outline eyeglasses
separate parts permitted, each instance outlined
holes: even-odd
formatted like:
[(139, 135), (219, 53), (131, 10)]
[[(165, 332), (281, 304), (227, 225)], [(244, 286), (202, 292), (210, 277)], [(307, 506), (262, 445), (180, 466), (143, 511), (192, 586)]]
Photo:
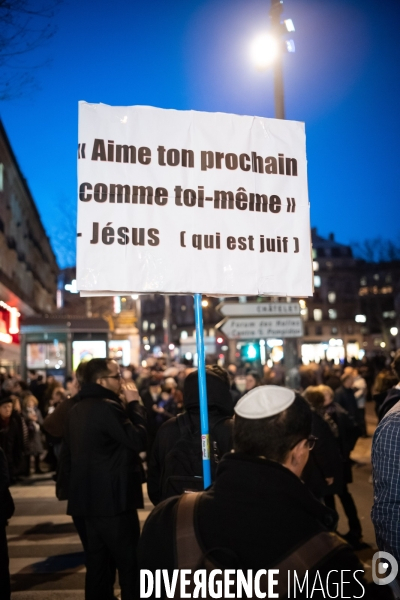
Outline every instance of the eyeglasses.
[(123, 376), (122, 375), (120, 372), (118, 374), (110, 376), (106, 376), (103, 378), (108, 378), (119, 379)]
[[(310, 451), (315, 447), (315, 444), (318, 439), (318, 438), (312, 435), (310, 435), (306, 440), (306, 442)], [(301, 439), (296, 441), (290, 448), (290, 450), (291, 450), (305, 438), (303, 438)]]
[(307, 438), (307, 442), (310, 452), (315, 446), (315, 444), (318, 439), (318, 438), (312, 435), (311, 435)]

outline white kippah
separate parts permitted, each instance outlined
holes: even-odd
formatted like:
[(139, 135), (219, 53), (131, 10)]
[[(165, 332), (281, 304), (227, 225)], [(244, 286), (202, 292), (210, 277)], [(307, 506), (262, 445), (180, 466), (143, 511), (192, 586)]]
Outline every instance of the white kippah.
[(292, 405), (295, 399), (295, 392), (287, 388), (273, 385), (258, 386), (252, 390), (240, 399), (234, 408), (235, 413), (241, 417), (249, 419), (259, 419), (273, 416), (282, 412)]

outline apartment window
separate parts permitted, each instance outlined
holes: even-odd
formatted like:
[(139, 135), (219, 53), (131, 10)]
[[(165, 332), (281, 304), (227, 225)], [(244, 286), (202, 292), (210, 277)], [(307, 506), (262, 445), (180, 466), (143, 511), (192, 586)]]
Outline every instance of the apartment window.
[(322, 321), (323, 314), (321, 309), (316, 308), (313, 312), (314, 320), (317, 321)]
[(336, 292), (332, 291), (328, 292), (328, 301), (331, 303), (335, 303), (336, 301)]
[(148, 329), (148, 321), (144, 320), (146, 321), (143, 321), (142, 325), (142, 329), (143, 331), (147, 331)]
[(321, 285), (321, 277), (318, 275), (314, 275), (314, 286), (315, 288), (319, 288)]
[(362, 286), (366, 286), (367, 284), (367, 278), (368, 277), (364, 276), (362, 277), (361, 277), (360, 281), (360, 285)]
[(313, 261), (313, 269), (314, 271), (318, 271), (319, 269), (319, 263), (317, 261)]
[(334, 335), (338, 333), (338, 328), (336, 327), (332, 327), (331, 329), (331, 333)]
[(316, 326), (315, 330), (315, 334), (318, 335), (322, 335), (322, 327), (320, 326)]
[(331, 320), (337, 319), (337, 310), (335, 309), (329, 309), (328, 312), (329, 319), (333, 319)]

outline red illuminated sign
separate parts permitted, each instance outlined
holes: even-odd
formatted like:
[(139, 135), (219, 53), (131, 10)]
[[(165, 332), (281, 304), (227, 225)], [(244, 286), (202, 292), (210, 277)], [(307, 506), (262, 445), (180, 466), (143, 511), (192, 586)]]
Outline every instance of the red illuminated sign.
[(9, 344), (14, 343), (19, 343), (19, 320), (20, 314), (17, 308), (9, 305), (2, 301), (0, 301), (0, 342)]

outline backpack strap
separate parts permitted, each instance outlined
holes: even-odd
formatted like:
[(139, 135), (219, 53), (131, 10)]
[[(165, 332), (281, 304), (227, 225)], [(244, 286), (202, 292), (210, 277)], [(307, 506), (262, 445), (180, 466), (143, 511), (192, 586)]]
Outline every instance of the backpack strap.
[[(205, 554), (199, 543), (194, 524), (195, 516), (202, 492), (186, 493), (181, 496), (177, 504), (175, 537), (176, 563), (178, 569), (189, 569), (194, 570), (204, 563)], [(337, 534), (329, 532), (320, 532), (309, 539), (288, 556), (273, 567), (278, 569), (281, 573), (296, 571), (299, 580), (305, 579), (306, 573), (314, 568), (329, 556), (349, 547)], [(282, 576), (279, 580), (277, 592), (280, 598), (286, 597), (289, 591), (287, 576)], [(267, 592), (261, 579), (261, 591)], [(214, 568), (211, 562), (211, 566), (205, 563), (205, 567)]]
[[(303, 579), (306, 575), (307, 571), (313, 570), (315, 567), (329, 556), (347, 547), (347, 543), (342, 540), (337, 534), (330, 532), (320, 532), (309, 539), (288, 556), (273, 567), (282, 572), (295, 571), (299, 579)], [(280, 577), (277, 589), (280, 597), (286, 597), (289, 591), (287, 577)]]
[(195, 570), (201, 562), (204, 553), (199, 544), (195, 530), (194, 523), (194, 518), (198, 503), (203, 492), (194, 492), (192, 493), (183, 493), (177, 504), (176, 523), (176, 528), (175, 532), (176, 538), (176, 563), (178, 569), (190, 569)]

